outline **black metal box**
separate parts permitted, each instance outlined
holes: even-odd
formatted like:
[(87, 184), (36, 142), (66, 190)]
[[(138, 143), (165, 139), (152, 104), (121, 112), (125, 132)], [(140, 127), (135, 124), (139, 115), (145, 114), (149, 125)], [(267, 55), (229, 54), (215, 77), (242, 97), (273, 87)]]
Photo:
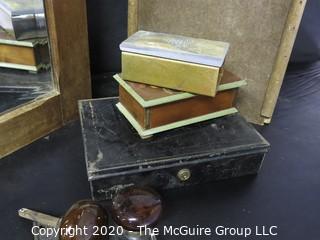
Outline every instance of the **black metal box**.
[(97, 200), (110, 199), (115, 192), (124, 187), (132, 185), (145, 186), (150, 186), (156, 189), (163, 189), (193, 185), (205, 182), (242, 176), (257, 173), (261, 166), (265, 155), (269, 148), (269, 143), (249, 124), (238, 114), (233, 115), (173, 130), (156, 135), (149, 139), (141, 139), (129, 123), (121, 114), (115, 105), (118, 101), (118, 97), (105, 99), (81, 101), (79, 104), (88, 176), (93, 198)]

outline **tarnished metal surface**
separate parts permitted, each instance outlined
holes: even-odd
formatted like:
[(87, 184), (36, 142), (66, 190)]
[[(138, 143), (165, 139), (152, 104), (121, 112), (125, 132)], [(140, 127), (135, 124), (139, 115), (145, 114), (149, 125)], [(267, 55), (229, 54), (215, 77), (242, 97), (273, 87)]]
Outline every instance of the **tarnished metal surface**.
[[(233, 115), (158, 134), (149, 139), (143, 140), (118, 110), (115, 105), (118, 101), (118, 98), (81, 101), (80, 110), (88, 176), (91, 185), (92, 195), (94, 199), (102, 199), (111, 198), (113, 194), (124, 186), (137, 185), (144, 186), (148, 185), (157, 188), (171, 188), (188, 186), (204, 182), (241, 176), (258, 172), (269, 146), (266, 140), (238, 114)], [(177, 177), (177, 173), (184, 168), (190, 169), (191, 173), (190, 179), (183, 182)]]

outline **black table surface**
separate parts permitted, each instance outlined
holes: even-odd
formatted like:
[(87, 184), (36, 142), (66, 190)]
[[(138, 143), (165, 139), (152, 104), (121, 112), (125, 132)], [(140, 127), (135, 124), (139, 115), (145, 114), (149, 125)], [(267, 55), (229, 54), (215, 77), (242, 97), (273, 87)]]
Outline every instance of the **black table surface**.
[[(259, 175), (255, 177), (247, 177), (217, 182), (189, 188), (166, 191), (163, 196), (165, 204), (163, 217), (159, 225), (189, 226), (214, 227), (221, 225), (227, 227), (278, 226), (278, 236), (270, 237), (250, 237), (246, 239), (269, 239), (294, 240), (299, 239), (318, 240), (320, 236), (320, 125), (320, 62), (299, 66), (290, 66), (286, 76), (272, 124), (268, 126), (257, 128), (272, 145)], [(14, 239), (32, 239), (31, 230), (31, 223), (18, 217), (17, 210), (24, 207), (48, 213), (59, 217), (77, 200), (90, 198), (90, 191), (86, 173), (83, 147), (79, 122), (75, 122), (7, 157), (0, 160), (0, 214), (0, 238), (5, 240)], [(166, 236), (158, 239), (244, 239), (244, 237), (177, 237)], [(103, 78), (103, 82), (108, 82), (107, 78)]]

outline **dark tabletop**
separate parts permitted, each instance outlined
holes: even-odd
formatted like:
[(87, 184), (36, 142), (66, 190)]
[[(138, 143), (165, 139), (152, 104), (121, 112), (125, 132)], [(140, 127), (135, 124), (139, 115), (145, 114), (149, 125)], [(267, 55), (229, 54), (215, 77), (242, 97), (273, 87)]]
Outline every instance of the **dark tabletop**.
[[(278, 225), (278, 237), (259, 237), (246, 239), (319, 240), (320, 232), (320, 111), (320, 62), (314, 64), (294, 66), (289, 68), (272, 124), (258, 129), (270, 143), (272, 147), (266, 158), (260, 174), (256, 177), (248, 177), (212, 183), (186, 189), (172, 190), (164, 193), (165, 210), (159, 226), (166, 225), (187, 225), (191, 227), (196, 225), (214, 227), (220, 225), (228, 227), (245, 227)], [(0, 161), (0, 191), (1, 195), (0, 206), (0, 239), (8, 240), (13, 239), (32, 239), (30, 222), (18, 218), (17, 211), (21, 206), (60, 216), (76, 201), (80, 199), (90, 198), (90, 192), (87, 180), (80, 127), (79, 122), (75, 122), (52, 134), (47, 138), (42, 139)], [(203, 237), (204, 239), (245, 239), (242, 237)], [(202, 239), (198, 237), (180, 237), (179, 239)], [(107, 85), (108, 78), (103, 78), (100, 83)], [(159, 239), (177, 239), (169, 236)]]

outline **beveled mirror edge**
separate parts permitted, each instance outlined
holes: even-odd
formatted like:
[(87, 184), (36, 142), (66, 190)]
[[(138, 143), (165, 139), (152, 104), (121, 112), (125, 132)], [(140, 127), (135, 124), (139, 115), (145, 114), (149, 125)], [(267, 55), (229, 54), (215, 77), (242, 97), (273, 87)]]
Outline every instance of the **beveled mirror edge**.
[(6, 156), (61, 127), (65, 124), (79, 117), (77, 104), (78, 100), (91, 98), (91, 83), (87, 24), (86, 5), (86, 0), (44, 0), (45, 4), (52, 60), (53, 78), (55, 90), (48, 94), (34, 101), (24, 104), (19, 107), (0, 115), (0, 159)]

